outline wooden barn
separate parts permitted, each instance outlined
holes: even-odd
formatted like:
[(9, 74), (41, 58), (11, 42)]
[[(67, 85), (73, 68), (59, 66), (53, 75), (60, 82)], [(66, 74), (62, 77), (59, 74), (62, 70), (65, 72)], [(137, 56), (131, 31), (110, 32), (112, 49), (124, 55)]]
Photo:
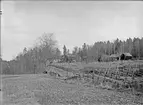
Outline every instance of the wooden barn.
[(129, 53), (123, 53), (120, 55), (120, 59), (123, 60), (127, 60), (132, 59), (132, 55)]
[(110, 55), (109, 59), (112, 61), (119, 60), (120, 56), (119, 54), (113, 54), (111, 55)]
[(132, 59), (132, 55), (129, 53), (123, 53), (119, 54), (114, 54), (110, 55), (110, 59), (111, 61), (120, 60), (118, 59), (123, 60), (127, 60)]

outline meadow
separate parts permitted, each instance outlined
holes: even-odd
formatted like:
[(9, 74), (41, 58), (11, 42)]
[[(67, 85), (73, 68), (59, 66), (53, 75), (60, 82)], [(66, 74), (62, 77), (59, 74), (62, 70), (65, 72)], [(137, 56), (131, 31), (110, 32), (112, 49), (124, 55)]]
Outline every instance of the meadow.
[[(95, 84), (95, 82), (97, 79), (95, 75), (94, 76), (94, 82), (92, 78), (92, 74), (86, 75), (83, 77), (74, 76), (72, 77), (67, 77), (67, 79), (62, 79), (64, 78), (53, 76), (48, 75), (50, 74), (44, 74), (40, 73), (42, 74), (35, 74), (13, 75), (1, 75), (2, 83), (1, 82), (2, 88), (2, 98), (1, 96), (2, 105), (142, 105), (143, 103), (143, 98), (142, 94), (138, 95), (133, 94), (132, 91), (118, 91), (117, 89), (111, 88), (102, 87), (101, 83)], [(84, 70), (89, 67), (96, 68), (97, 70), (110, 68), (115, 68), (120, 65), (119, 64), (118, 62), (108, 62), (110, 63), (104, 62), (100, 63), (98, 62), (94, 62), (86, 64), (87, 63), (83, 63), (77, 62), (79, 63), (74, 63), (68, 64), (70, 63), (55, 64), (53, 65), (58, 65), (58, 66), (66, 68), (65, 70), (71, 70), (79, 71), (76, 73), (83, 73)], [(143, 61), (129, 61), (125, 62), (122, 62), (122, 65), (125, 65), (132, 64), (132, 66), (137, 66), (138, 64), (142, 65)], [(100, 74), (97, 74), (97, 78), (98, 76)], [(114, 82), (114, 80), (116, 79), (112, 78)], [(141, 80), (141, 76), (139, 80)], [(107, 78), (106, 76), (103, 77)], [(58, 68), (61, 69), (63, 68)]]

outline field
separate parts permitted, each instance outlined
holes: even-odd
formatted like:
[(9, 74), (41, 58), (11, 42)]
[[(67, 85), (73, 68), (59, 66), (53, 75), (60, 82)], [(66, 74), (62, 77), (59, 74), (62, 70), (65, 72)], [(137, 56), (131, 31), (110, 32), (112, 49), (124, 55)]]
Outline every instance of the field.
[[(2, 80), (2, 92), (3, 96), (1, 101), (3, 101), (2, 105), (143, 105), (143, 98), (142, 94), (136, 95), (130, 90), (118, 91), (118, 89), (108, 87), (108, 85), (104, 86), (104, 87), (99, 83), (95, 82), (99, 76), (104, 77), (105, 81), (108, 78), (113, 81), (120, 81), (115, 79), (108, 76), (102, 76), (101, 72), (100, 75), (98, 74), (93, 75), (89, 73), (88, 75), (85, 75), (81, 77), (76, 75), (72, 76), (67, 75), (69, 76), (62, 78), (63, 77), (58, 77), (54, 75), (44, 74), (36, 74), (18, 75), (14, 75), (10, 76), (10, 75), (1, 76)], [(59, 67), (59, 70), (62, 69), (66, 72), (74, 72), (75, 74), (79, 73), (80, 74), (84, 73), (85, 69), (90, 68), (88, 67), (93, 68), (99, 70), (97, 71), (102, 71), (101, 69), (107, 70), (105, 69), (110, 68), (115, 68), (120, 65), (116, 62), (113, 62), (109, 64), (105, 62), (106, 63), (99, 63), (95, 62), (97, 63), (91, 63), (87, 64), (83, 63), (74, 63), (70, 64), (66, 63), (60, 64), (53, 64), (57, 66), (50, 68), (47, 69), (53, 69), (53, 70)], [(142, 61), (138, 61), (134, 62), (130, 61), (131, 62), (123, 62), (122, 65), (126, 65), (131, 64), (137, 66), (137, 64), (141, 64), (142, 66), (143, 62)], [(143, 78), (141, 77), (138, 79), (140, 80)], [(94, 76), (94, 79), (90, 78)]]

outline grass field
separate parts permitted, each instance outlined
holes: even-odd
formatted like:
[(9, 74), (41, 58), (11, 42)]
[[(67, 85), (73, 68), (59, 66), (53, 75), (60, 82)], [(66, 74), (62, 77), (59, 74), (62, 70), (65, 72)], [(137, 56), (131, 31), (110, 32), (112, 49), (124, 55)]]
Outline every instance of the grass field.
[[(0, 101), (3, 102), (2, 105), (143, 105), (143, 96), (136, 96), (131, 94), (131, 92), (120, 92), (115, 90), (104, 88), (97, 86), (93, 85), (92, 81), (88, 80), (87, 81), (89, 82), (84, 82), (80, 81), (77, 77), (68, 79), (67, 79), (66, 83), (63, 79), (58, 78), (54, 78), (50, 76), (47, 74), (25, 74), (23, 75), (1, 75), (2, 83), (1, 82), (2, 88), (2, 89), (1, 93), (3, 97), (0, 97)], [(115, 66), (119, 63), (115, 62), (110, 63), (110, 64), (106, 63), (102, 63), (94, 62), (96, 63), (91, 63), (87, 64), (83, 63), (76, 63), (70, 64), (64, 63), (59, 65), (61, 66), (71, 68), (75, 70), (83, 69), (85, 67), (107, 68), (112, 66), (113, 67), (117, 67)], [(122, 64), (127, 64), (132, 62), (132, 65), (136, 65), (136, 63), (141, 63), (142, 65), (142, 61), (135, 62), (129, 61), (131, 62), (125, 62)]]
[(98, 88), (88, 84), (70, 84), (66, 83), (61, 80), (56, 79), (52, 79), (52, 78), (43, 74), (39, 74), (41, 75), (22, 75), (18, 77), (16, 76), (12, 76), (8, 77), (4, 76), (2, 80), (2, 84), (3, 88), (2, 87), (3, 97), (3, 104), (1, 105), (136, 105), (138, 104), (133, 102), (133, 101), (140, 102), (136, 100), (138, 98), (136, 97), (135, 97), (130, 94), (122, 93), (110, 90), (109, 90)]

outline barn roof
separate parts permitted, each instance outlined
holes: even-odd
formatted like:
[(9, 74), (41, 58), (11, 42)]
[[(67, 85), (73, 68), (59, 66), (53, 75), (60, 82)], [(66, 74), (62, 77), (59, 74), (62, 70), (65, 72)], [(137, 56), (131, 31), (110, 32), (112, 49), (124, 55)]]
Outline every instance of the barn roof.
[(117, 54), (113, 54), (109, 56), (112, 58), (115, 58), (121, 56)]
[(112, 58), (116, 58), (122, 55), (123, 54), (126, 56), (133, 56), (129, 53), (123, 53), (119, 54), (111, 54), (110, 57)]
[(122, 53), (126, 56), (133, 56), (129, 53)]

